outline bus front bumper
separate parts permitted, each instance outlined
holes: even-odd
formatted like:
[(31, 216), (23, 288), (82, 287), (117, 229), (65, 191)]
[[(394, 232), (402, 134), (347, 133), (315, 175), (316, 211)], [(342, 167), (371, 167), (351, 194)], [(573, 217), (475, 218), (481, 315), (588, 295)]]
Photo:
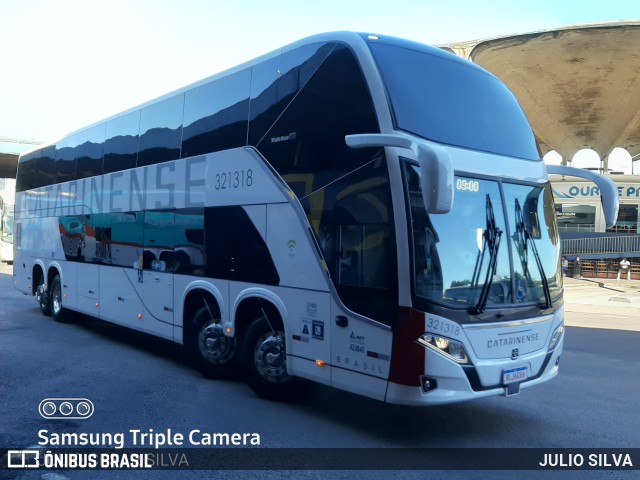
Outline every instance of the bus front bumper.
[[(555, 377), (559, 371), (559, 362), (563, 347), (563, 337), (553, 350), (538, 352), (519, 358), (517, 362), (503, 361), (480, 362), (476, 365), (470, 366), (462, 366), (432, 351), (427, 351), (425, 362), (429, 367), (426, 373), (416, 386), (407, 386), (389, 382), (386, 397), (386, 403), (420, 406), (454, 403), (492, 396), (509, 396), (519, 393), (522, 389), (541, 384)], [(495, 378), (502, 378), (503, 372), (514, 367), (518, 367), (526, 366), (529, 373), (527, 379), (521, 382), (511, 383), (506, 385), (498, 383), (486, 386), (481, 384), (479, 378), (486, 378), (489, 371)], [(430, 389), (425, 388), (425, 381), (429, 382)], [(477, 370), (482, 370), (480, 375)]]

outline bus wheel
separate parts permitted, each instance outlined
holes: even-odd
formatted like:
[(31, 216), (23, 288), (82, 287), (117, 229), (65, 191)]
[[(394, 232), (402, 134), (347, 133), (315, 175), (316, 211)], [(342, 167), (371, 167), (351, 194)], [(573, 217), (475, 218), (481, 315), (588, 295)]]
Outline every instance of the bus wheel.
[(244, 337), (242, 355), (247, 378), (246, 379), (249, 386), (255, 393), (266, 399), (283, 401), (297, 400), (302, 390), (299, 379), (289, 374), (286, 367), (286, 345), (284, 332), (277, 329), (273, 330), (266, 318), (262, 316), (251, 323), (248, 328)]
[(51, 311), (48, 292), (45, 284), (44, 275), (42, 275), (39, 282), (38, 286), (36, 290), (36, 300), (40, 307), (42, 313), (47, 316), (51, 316)]
[(221, 319), (213, 317), (211, 310), (206, 305), (196, 312), (188, 332), (187, 345), (187, 353), (197, 369), (205, 376), (211, 378), (225, 378), (235, 373), (237, 343), (235, 338), (224, 335)]
[(60, 276), (56, 275), (52, 280), (50, 289), (49, 293), (50, 303), (50, 309), (52, 317), (55, 321), (60, 322), (65, 322), (68, 318), (68, 312), (64, 308), (62, 304), (62, 292)]

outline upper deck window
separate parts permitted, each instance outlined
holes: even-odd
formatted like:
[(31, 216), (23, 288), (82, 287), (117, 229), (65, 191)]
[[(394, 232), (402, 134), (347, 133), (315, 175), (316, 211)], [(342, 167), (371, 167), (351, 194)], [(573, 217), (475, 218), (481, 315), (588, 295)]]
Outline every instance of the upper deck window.
[(397, 128), (440, 143), (531, 160), (540, 160), (534, 135), (523, 112), (514, 96), (502, 82), (491, 74), (472, 64), (429, 47), (407, 43), (407, 47), (375, 42), (369, 44), (386, 86)]

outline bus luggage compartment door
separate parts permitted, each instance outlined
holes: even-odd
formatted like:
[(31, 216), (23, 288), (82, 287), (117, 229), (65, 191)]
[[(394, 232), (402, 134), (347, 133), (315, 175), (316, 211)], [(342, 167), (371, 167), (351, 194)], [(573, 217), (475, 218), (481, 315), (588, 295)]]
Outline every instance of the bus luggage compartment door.
[(174, 292), (173, 287), (173, 273), (148, 270), (144, 270), (143, 281), (144, 303), (147, 310), (158, 320), (168, 323), (173, 323), (173, 296)]

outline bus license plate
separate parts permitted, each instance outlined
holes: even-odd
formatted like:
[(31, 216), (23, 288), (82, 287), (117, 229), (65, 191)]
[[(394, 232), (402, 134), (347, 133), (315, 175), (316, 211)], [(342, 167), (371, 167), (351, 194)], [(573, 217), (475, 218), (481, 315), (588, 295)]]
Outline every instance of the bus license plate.
[(516, 382), (520, 382), (526, 380), (528, 375), (527, 366), (520, 367), (511, 369), (503, 371), (503, 384), (508, 384)]

